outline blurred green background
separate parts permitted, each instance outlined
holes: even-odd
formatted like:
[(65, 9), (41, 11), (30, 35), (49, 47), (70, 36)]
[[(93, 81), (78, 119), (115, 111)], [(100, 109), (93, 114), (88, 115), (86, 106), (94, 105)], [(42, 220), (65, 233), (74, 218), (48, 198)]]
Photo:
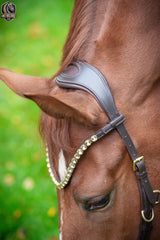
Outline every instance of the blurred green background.
[[(37, 106), (33, 103), (19, 97), (10, 90), (0, 80), (0, 240), (49, 240), (58, 238), (58, 213), (56, 191), (47, 171), (45, 157), (44, 147), (39, 135), (38, 128), (38, 124), (40, 116), (40, 112)], [(10, 22), (6, 22), (5, 20), (0, 18), (0, 67), (8, 68), (17, 72), (30, 75), (50, 77), (58, 70), (62, 52), (62, 48), (65, 41), (69, 26), (71, 12), (73, 5), (73, 1), (69, 0), (48, 0), (44, 1), (34, 0), (14, 0), (13, 2), (16, 6), (16, 18)], [(0, 1), (1, 5), (6, 1)]]

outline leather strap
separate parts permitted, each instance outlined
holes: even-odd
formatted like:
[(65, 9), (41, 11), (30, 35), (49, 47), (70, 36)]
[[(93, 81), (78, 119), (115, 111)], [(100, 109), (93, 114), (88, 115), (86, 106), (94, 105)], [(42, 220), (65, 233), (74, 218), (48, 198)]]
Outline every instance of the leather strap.
[[(140, 193), (141, 203), (141, 210), (147, 220), (152, 218), (152, 206), (156, 200), (150, 183), (148, 178), (147, 173), (144, 162), (143, 162), (142, 158), (140, 158), (134, 145), (123, 123), (124, 119), (125, 119), (123, 115), (119, 113), (116, 107), (115, 102), (107, 81), (104, 76), (100, 73), (98, 69), (89, 64), (85, 62), (79, 62), (74, 62), (68, 67), (72, 68), (76, 68), (76, 74), (67, 74), (66, 70), (57, 77), (56, 82), (59, 87), (68, 88), (73, 88), (82, 90), (86, 91), (92, 95), (93, 95), (101, 107), (110, 119), (111, 121), (105, 125), (105, 126), (95, 133), (97, 135), (98, 139), (102, 137), (112, 130), (116, 128), (120, 135), (123, 141), (134, 164)], [(139, 240), (148, 240), (148, 237), (152, 228), (152, 222), (146, 222), (142, 217), (141, 228), (139, 238)]]

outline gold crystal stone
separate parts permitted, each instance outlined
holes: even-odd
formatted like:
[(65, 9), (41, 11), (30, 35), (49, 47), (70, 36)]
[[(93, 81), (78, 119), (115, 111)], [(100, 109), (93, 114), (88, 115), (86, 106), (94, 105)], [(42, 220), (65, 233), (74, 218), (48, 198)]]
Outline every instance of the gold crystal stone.
[(81, 147), (81, 148), (84, 152), (87, 148), (87, 145), (85, 144), (84, 143)]
[(74, 163), (70, 163), (70, 168), (74, 169), (75, 168), (75, 164)]
[(69, 168), (68, 171), (70, 173), (74, 172), (73, 171), (73, 169)]
[(47, 167), (50, 168), (50, 163), (47, 163)]
[(96, 140), (98, 139), (96, 135), (93, 135), (91, 138), (92, 142), (98, 141)]
[(52, 181), (56, 184), (55, 179), (56, 178), (52, 177)]
[(77, 163), (77, 159), (75, 158), (72, 160), (73, 164), (76, 164)]
[(76, 153), (74, 156), (77, 160), (80, 159), (80, 155)]
[(82, 149), (78, 149), (77, 152), (80, 156), (81, 155), (83, 154), (83, 150)]
[(67, 175), (66, 175), (64, 180), (68, 182), (69, 178)]
[(91, 141), (90, 140), (86, 140), (85, 143), (88, 147), (89, 146), (91, 145)]

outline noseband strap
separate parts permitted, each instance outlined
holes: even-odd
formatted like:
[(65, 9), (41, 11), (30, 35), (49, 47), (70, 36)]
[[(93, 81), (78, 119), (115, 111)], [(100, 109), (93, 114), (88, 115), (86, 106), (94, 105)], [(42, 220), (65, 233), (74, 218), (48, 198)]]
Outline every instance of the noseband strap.
[[(106, 114), (110, 118), (110, 122), (105, 125), (105, 126), (95, 133), (98, 139), (102, 137), (112, 130), (117, 129), (127, 149), (131, 159), (133, 162), (133, 168), (136, 174), (137, 179), (140, 192), (142, 221), (140, 231), (139, 240), (144, 240), (149, 239), (150, 234), (152, 227), (152, 221), (154, 217), (153, 205), (156, 201), (151, 185), (148, 178), (147, 173), (143, 159), (143, 156), (140, 157), (123, 123), (124, 119), (125, 119), (123, 115), (119, 113), (116, 107), (114, 99), (111, 91), (107, 81), (104, 76), (100, 73), (98, 69), (89, 64), (85, 62), (74, 62), (68, 66), (68, 71), (67, 69), (57, 77), (56, 82), (59, 87), (68, 88), (72, 88), (86, 91), (92, 95), (97, 101)], [(76, 73), (73, 73), (72, 69), (76, 69)]]

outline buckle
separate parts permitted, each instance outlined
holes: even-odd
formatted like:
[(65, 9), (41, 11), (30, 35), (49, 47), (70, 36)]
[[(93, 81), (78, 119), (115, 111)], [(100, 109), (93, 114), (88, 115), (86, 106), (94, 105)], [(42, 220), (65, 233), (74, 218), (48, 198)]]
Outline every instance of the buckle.
[(152, 215), (150, 219), (147, 219), (144, 214), (144, 210), (141, 211), (141, 214), (144, 221), (149, 223), (149, 222), (153, 221), (154, 217), (154, 211), (152, 207)]
[(144, 156), (143, 156), (136, 158), (133, 162), (133, 171), (136, 171), (136, 163), (142, 161), (144, 162)]
[[(153, 192), (159, 196), (160, 195), (160, 190), (154, 190)], [(159, 199), (157, 200), (156, 200), (154, 204), (159, 204), (160, 203)], [(159, 197), (159, 198), (160, 198), (160, 197)]]

